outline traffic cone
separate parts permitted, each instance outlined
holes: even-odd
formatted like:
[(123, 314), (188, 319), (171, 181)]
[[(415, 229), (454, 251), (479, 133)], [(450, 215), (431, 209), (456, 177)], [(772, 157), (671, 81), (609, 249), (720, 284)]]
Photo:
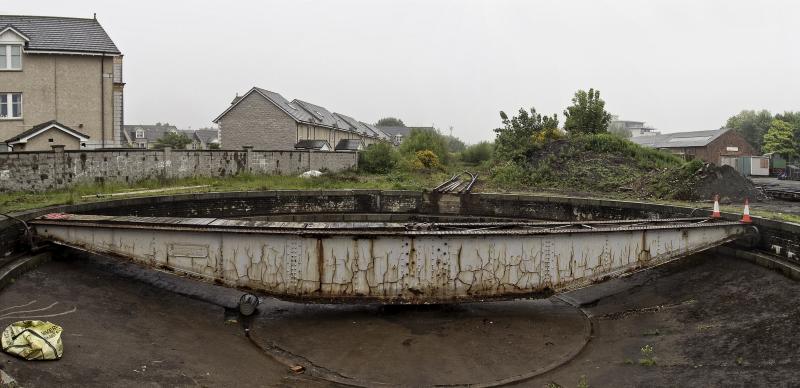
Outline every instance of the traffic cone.
[(719, 195), (715, 195), (714, 199), (713, 212), (711, 216), (711, 218), (717, 219), (721, 218), (719, 203)]
[(752, 221), (751, 216), (750, 218), (749, 200), (746, 198), (744, 207), (743, 216), (741, 220), (742, 223), (751, 223)]

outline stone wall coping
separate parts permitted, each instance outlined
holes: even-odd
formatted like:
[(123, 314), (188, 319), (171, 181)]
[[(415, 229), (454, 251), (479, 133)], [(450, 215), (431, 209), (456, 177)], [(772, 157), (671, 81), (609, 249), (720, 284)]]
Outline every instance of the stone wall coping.
[[(344, 196), (371, 195), (394, 196), (409, 196), (420, 197), (431, 193), (408, 190), (398, 190), (340, 189), (338, 190), (277, 190), (195, 193), (115, 199), (85, 203), (74, 205), (59, 205), (11, 213), (10, 215), (22, 219), (31, 219), (52, 212), (85, 212), (94, 209), (112, 206), (133, 206), (146, 204), (204, 200), (246, 198), (268, 197), (275, 196)], [(641, 209), (649, 209), (678, 213), (688, 213), (699, 216), (710, 214), (710, 209), (696, 208), (680, 206), (633, 201), (556, 196), (507, 194), (503, 193), (477, 193), (469, 195), (479, 200), (484, 199), (495, 199), (558, 203), (564, 203), (583, 206), (614, 207)], [(800, 234), (800, 224), (783, 221), (772, 220), (753, 216), (753, 225)], [(741, 215), (732, 213), (722, 213), (723, 218), (727, 220), (739, 220)], [(0, 220), (0, 227), (17, 221), (8, 220)]]

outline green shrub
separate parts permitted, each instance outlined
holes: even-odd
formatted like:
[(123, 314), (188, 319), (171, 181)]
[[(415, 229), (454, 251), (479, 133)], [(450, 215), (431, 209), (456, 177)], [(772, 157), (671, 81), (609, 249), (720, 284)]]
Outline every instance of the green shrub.
[(415, 157), (413, 161), (413, 165), (414, 169), (419, 170), (424, 169), (428, 170), (439, 169), (441, 165), (437, 156), (433, 151), (429, 150), (422, 150), (415, 153)]
[(368, 146), (366, 150), (359, 152), (358, 168), (362, 171), (373, 173), (387, 173), (394, 169), (399, 158), (397, 150), (391, 145), (386, 143), (381, 142)]
[(486, 142), (480, 142), (480, 143), (468, 146), (461, 154), (461, 160), (465, 163), (477, 165), (481, 163), (492, 159), (494, 147), (492, 143)]
[(400, 152), (409, 157), (414, 158), (416, 152), (427, 150), (433, 152), (437, 157), (440, 163), (445, 164), (449, 164), (448, 140), (436, 130), (413, 128), (407, 138), (404, 139), (400, 147)]
[(530, 183), (531, 172), (527, 169), (513, 162), (509, 161), (497, 165), (492, 168), (491, 173), (492, 181), (500, 187), (509, 188), (519, 188), (524, 187)]

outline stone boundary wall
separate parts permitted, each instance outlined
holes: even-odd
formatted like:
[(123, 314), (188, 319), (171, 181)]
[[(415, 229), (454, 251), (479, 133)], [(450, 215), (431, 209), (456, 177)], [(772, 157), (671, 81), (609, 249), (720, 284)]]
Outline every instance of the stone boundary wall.
[(53, 151), (0, 153), (0, 191), (18, 191), (22, 190), (39, 191), (69, 187), (74, 185), (113, 182), (135, 183), (147, 179), (161, 179), (182, 178), (195, 176), (214, 177), (232, 176), (242, 173), (267, 174), (297, 174), (310, 170), (321, 170), (340, 171), (357, 166), (357, 154), (352, 152), (300, 151), (264, 151), (247, 148), (240, 150), (132, 150), (125, 149), (113, 150), (66, 151), (56, 147)]
[[(53, 207), (11, 214), (11, 216), (24, 220), (29, 220), (51, 212), (57, 212), (116, 215), (195, 217), (248, 217), (275, 214), (359, 213), (464, 215), (570, 221), (611, 219), (609, 220), (711, 216), (710, 209), (663, 205), (639, 202), (531, 195), (497, 194), (472, 194), (460, 196), (408, 191), (348, 190), (314, 191), (277, 190), (267, 191), (190, 194), (123, 199)], [(775, 221), (754, 217), (754, 224), (761, 234), (756, 248), (800, 264), (800, 224)], [(0, 257), (7, 256), (26, 248), (24, 229), (21, 222), (0, 216)], [(740, 215), (723, 213), (723, 219), (738, 220)]]

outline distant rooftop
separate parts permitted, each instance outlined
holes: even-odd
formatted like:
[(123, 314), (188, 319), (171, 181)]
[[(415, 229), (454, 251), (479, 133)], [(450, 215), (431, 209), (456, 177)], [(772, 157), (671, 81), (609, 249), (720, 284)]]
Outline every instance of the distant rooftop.
[(682, 132), (645, 136), (634, 137), (629, 140), (637, 144), (654, 148), (674, 148), (697, 147), (704, 147), (729, 130), (726, 127), (721, 129), (700, 131)]

